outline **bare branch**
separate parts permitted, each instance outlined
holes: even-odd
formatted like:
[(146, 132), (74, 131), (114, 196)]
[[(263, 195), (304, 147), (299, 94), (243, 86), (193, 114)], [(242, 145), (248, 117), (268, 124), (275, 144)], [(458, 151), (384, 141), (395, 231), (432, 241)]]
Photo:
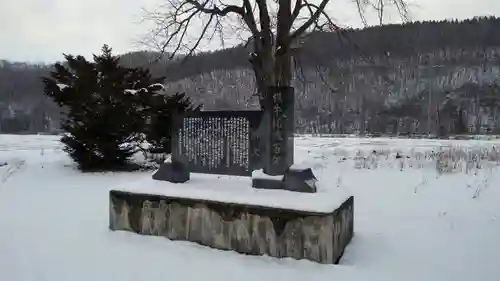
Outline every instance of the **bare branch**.
[[(259, 14), (261, 29), (262, 32), (270, 32), (271, 30), (271, 22), (268, 9), (267, 6), (267, 1), (265, 0), (256, 0), (259, 10)], [(263, 34), (261, 35), (265, 38), (271, 34)]]
[(406, 0), (354, 0), (360, 17), (364, 25), (367, 26), (368, 22), (366, 18), (367, 8), (371, 8), (377, 13), (378, 23), (381, 26), (384, 22), (384, 17), (386, 13), (386, 9), (391, 6), (395, 6), (399, 16), (403, 22), (409, 21), (409, 13), (408, 6)]
[(242, 16), (244, 21), (249, 28), (253, 35), (255, 36), (259, 33), (258, 32), (257, 26), (253, 10), (253, 8), (250, 3), (249, 0), (243, 0), (243, 2), (244, 12)]
[(302, 8), (303, 8), (302, 4), (302, 0), (296, 0), (296, 1), (292, 15), (292, 22), (296, 22), (295, 21), (299, 15)]
[[(219, 6), (210, 4), (212, 0), (185, 0), (181, 1), (175, 0), (166, 0), (166, 5), (159, 11), (151, 12), (147, 12), (146, 17), (154, 22), (156, 28), (150, 33), (150, 37), (157, 39), (164, 38), (161, 43), (154, 42), (153, 44), (160, 50), (162, 56), (168, 47), (172, 47), (170, 58), (172, 58), (182, 49), (187, 49), (188, 56), (193, 54), (201, 44), (201, 40), (209, 38), (209, 42), (218, 33), (222, 39), (223, 25), (220, 19), (230, 14), (234, 14), (240, 17), (244, 17), (248, 18), (243, 7), (232, 5), (223, 5)], [(196, 28), (193, 26), (202, 24), (197, 35), (197, 39), (193, 42), (192, 46), (188, 46), (187, 41), (192, 32)], [(202, 15), (207, 15), (208, 19), (205, 23), (201, 20)]]
[(199, 11), (203, 13), (210, 14), (214, 14), (220, 16), (224, 16), (228, 14), (229, 13), (235, 13), (240, 15), (244, 15), (244, 11), (242, 7), (235, 6), (233, 5), (229, 5), (222, 9), (214, 5), (214, 7), (212, 8), (207, 8), (206, 6), (209, 1), (208, 0), (203, 4), (202, 4), (196, 0), (185, 0), (185, 3), (189, 3), (190, 4)]
[[(327, 10), (327, 6), (333, 0), (317, 0), (317, 5), (308, 0), (232, 0), (231, 4), (224, 3), (225, 0), (162, 0), (166, 3), (153, 12), (146, 14), (153, 21), (156, 27), (151, 31), (150, 36), (155, 39), (152, 44), (160, 49), (162, 56), (168, 48), (172, 59), (179, 51), (185, 54), (187, 59), (195, 53), (202, 46), (208, 46), (214, 38), (219, 41), (218, 47), (225, 46), (226, 36), (232, 36), (241, 41), (253, 44), (254, 50), (249, 60), (254, 71), (258, 93), (263, 95), (268, 86), (290, 86), (293, 76), (292, 70), (297, 47), (293, 45), (296, 40), (306, 35), (308, 31), (313, 30), (331, 32), (338, 36), (341, 43), (343, 38), (350, 41), (342, 28), (336, 24)], [(378, 24), (382, 23), (387, 14), (386, 10), (388, 6), (395, 7), (403, 20), (407, 19), (408, 12), (405, 0), (349, 0), (355, 3), (363, 23), (368, 24), (365, 15), (369, 10), (375, 10), (378, 18)], [(334, 88), (327, 84), (327, 80), (319, 73), (321, 79), (333, 93)], [(351, 42), (351, 46), (361, 52), (360, 48)]]
[[(233, 15), (241, 21), (238, 25), (245, 28), (244, 33), (250, 32), (253, 38), (267, 41), (262, 43), (268, 46), (274, 45), (273, 38), (275, 34), (274, 29), (277, 37), (283, 38), (284, 34), (288, 34), (287, 43), (280, 39), (284, 45), (289, 43), (306, 33), (312, 26), (314, 30), (323, 30), (327, 27), (333, 28), (331, 19), (326, 11), (327, 6), (332, 0), (323, 0), (318, 4), (313, 4), (305, 0), (294, 0), (292, 11), (292, 0), (281, 1), (277, 0), (270, 1), (266, 0), (240, 0), (240, 4), (231, 5), (215, 0), (164, 0), (166, 4), (161, 6), (163, 12), (156, 11), (148, 14), (148, 18), (153, 20), (157, 27), (150, 33), (150, 37), (157, 39), (163, 38), (162, 42), (154, 42), (154, 45), (164, 53), (166, 48), (171, 46), (173, 51), (171, 57), (181, 50), (185, 49), (191, 54), (197, 50), (193, 48), (193, 42), (196, 47), (204, 45), (200, 39), (200, 30), (205, 31), (203, 40), (210, 41), (214, 38), (219, 38), (223, 45), (224, 39), (224, 30), (230, 26), (227, 16)], [(378, 22), (382, 23), (383, 19), (386, 14), (385, 10), (388, 5), (394, 5), (403, 20), (407, 19), (408, 12), (406, 0), (350, 0), (355, 2), (360, 16), (364, 24), (368, 24), (365, 15), (369, 9), (377, 10)], [(309, 17), (299, 27), (294, 27), (303, 10), (309, 10)], [(274, 27), (274, 13), (271, 10), (270, 5), (278, 5), (277, 23)], [(198, 38), (189, 45), (187, 37), (194, 35)], [(203, 24), (199, 20), (204, 14), (208, 19)], [(241, 31), (232, 34), (236, 37), (240, 36)], [(295, 30), (289, 34), (293, 26)], [(324, 18), (320, 23), (320, 17)], [(202, 24), (201, 26), (193, 27)]]
[(379, 0), (378, 2), (379, 20), (379, 24), (381, 25), (383, 24), (384, 8), (384, 0)]
[(367, 0), (355, 0), (358, 13), (362, 22), (365, 27), (366, 25), (367, 27), (368, 23), (365, 16), (365, 9), (364, 7), (368, 4)]
[(328, 4), (330, 0), (322, 0), (322, 1), (315, 12), (310, 16), (309, 20), (308, 20), (293, 33), (290, 36), (290, 41), (292, 41), (303, 34), (313, 23), (317, 22), (318, 19), (322, 13), (324, 13), (325, 8), (327, 4)]
[(198, 39), (194, 45), (184, 59), (184, 61), (190, 56), (193, 54), (193, 53), (198, 47), (202, 39), (205, 35), (207, 31), (210, 24), (214, 18), (214, 14), (212, 14), (208, 22), (203, 28), (201, 33)]

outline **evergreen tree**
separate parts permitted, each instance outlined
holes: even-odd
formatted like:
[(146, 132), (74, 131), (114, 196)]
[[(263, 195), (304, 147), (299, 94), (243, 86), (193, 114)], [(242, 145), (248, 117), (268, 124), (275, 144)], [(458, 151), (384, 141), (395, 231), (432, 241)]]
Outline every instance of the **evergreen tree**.
[(154, 85), (162, 82), (165, 78), (152, 78), (148, 70), (136, 68), (126, 68), (119, 65), (118, 58), (112, 55), (112, 50), (105, 44), (100, 55), (94, 55), (92, 63), (81, 56), (64, 55), (67, 67), (59, 63), (55, 65), (55, 71), (51, 72), (49, 77), (43, 78), (45, 94), (50, 97), (60, 106), (65, 109), (65, 116), (60, 127), (67, 133), (61, 140), (65, 145), (64, 149), (78, 165), (79, 169), (86, 171), (97, 170), (117, 170), (129, 168), (130, 158), (137, 150), (137, 143), (140, 139), (140, 134), (144, 129), (146, 113), (142, 100), (156, 93), (160, 88)]

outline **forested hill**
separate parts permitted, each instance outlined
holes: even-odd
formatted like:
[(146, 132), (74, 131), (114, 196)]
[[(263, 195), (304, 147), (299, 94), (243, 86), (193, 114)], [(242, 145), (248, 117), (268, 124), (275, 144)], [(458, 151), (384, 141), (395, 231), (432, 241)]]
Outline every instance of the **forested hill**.
[[(315, 33), (308, 36), (301, 45), (301, 51), (297, 54), (302, 65), (314, 67), (318, 65), (332, 67), (339, 61), (363, 58), (363, 57), (380, 58), (386, 59), (387, 54), (394, 59), (405, 59), (421, 54), (447, 49), (481, 49), (485, 47), (500, 47), (500, 18), (478, 18), (462, 21), (441, 21), (415, 22), (404, 24), (395, 24), (358, 29), (348, 29), (338, 33)], [(207, 73), (217, 70), (230, 70), (249, 67), (248, 60), (248, 50), (241, 46), (213, 52), (202, 53), (191, 58), (180, 66), (180, 61), (168, 64), (164, 61), (152, 65), (151, 69), (157, 74), (167, 75), (168, 81), (173, 81), (203, 73)], [(139, 66), (150, 60), (157, 58), (158, 54), (153, 52), (137, 52), (123, 55), (124, 62), (134, 66)]]
[[(388, 25), (357, 30), (345, 30), (339, 33), (312, 33), (305, 39), (296, 55), (297, 130), (308, 128), (324, 132), (347, 133), (361, 131), (381, 132), (389, 130), (400, 132), (407, 131), (436, 131), (445, 129), (451, 131), (459, 127), (475, 125), (474, 130), (480, 130), (482, 125), (470, 118), (479, 114), (488, 114), (495, 121), (496, 103), (461, 110), (466, 112), (462, 118), (470, 124), (452, 124), (445, 120), (455, 118), (450, 114), (465, 103), (447, 103), (450, 97), (458, 101), (463, 96), (470, 97), (471, 93), (460, 94), (466, 89), (476, 89), (479, 96), (492, 96), (499, 79), (500, 57), (500, 18), (477, 18), (464, 21), (416, 22), (400, 25)], [(132, 66), (148, 66), (155, 75), (167, 76), (170, 91), (184, 91), (210, 109), (240, 109), (256, 106), (256, 100), (250, 98), (253, 92), (253, 74), (248, 68), (248, 50), (240, 47), (196, 55), (180, 66), (180, 60), (168, 62), (164, 60), (148, 65), (159, 54), (152, 52), (139, 52), (124, 54), (121, 59), (124, 64)], [(4, 119), (17, 111), (28, 118), (35, 118), (35, 114), (54, 116), (55, 108), (43, 98), (42, 86), (38, 77), (47, 73), (51, 67), (0, 61), (0, 109)]]

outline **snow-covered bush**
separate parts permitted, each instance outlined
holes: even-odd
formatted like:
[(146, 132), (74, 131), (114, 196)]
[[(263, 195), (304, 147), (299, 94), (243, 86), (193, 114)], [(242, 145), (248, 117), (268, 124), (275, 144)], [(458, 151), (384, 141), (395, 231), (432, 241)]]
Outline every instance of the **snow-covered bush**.
[(55, 71), (43, 79), (45, 94), (51, 98), (60, 106), (66, 109), (66, 114), (61, 123), (61, 127), (67, 133), (60, 139), (65, 145), (64, 149), (77, 164), (78, 168), (83, 171), (114, 170), (127, 170), (134, 167), (130, 161), (139, 149), (138, 145), (142, 140), (143, 132), (146, 125), (146, 112), (147, 108), (144, 104), (145, 97), (151, 96), (155, 94), (154, 90), (162, 90), (156, 84), (164, 78), (152, 78), (148, 70), (137, 68), (126, 68), (120, 65), (118, 57), (111, 55), (111, 49), (106, 44), (102, 49), (102, 54), (94, 56), (93, 61), (88, 61), (82, 56), (65, 55), (67, 66), (59, 63), (55, 65)]

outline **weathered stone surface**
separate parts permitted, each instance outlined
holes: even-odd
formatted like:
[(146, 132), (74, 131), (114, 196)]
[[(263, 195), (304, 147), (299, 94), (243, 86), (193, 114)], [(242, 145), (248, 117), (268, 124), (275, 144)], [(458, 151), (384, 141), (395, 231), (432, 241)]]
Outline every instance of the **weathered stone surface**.
[(329, 213), (314, 213), (292, 210), (264, 208), (257, 206), (240, 205), (209, 201), (204, 201), (181, 198), (172, 198), (154, 195), (132, 193), (112, 190), (110, 194), (110, 222), (109, 229), (114, 230), (124, 230), (146, 235), (164, 236), (172, 240), (182, 240), (195, 242), (218, 249), (231, 250), (241, 253), (256, 255), (268, 255), (274, 257), (291, 257), (297, 259), (306, 259), (327, 264), (337, 263), (341, 257), (345, 248), (353, 237), (353, 197), (349, 198), (337, 209)]

